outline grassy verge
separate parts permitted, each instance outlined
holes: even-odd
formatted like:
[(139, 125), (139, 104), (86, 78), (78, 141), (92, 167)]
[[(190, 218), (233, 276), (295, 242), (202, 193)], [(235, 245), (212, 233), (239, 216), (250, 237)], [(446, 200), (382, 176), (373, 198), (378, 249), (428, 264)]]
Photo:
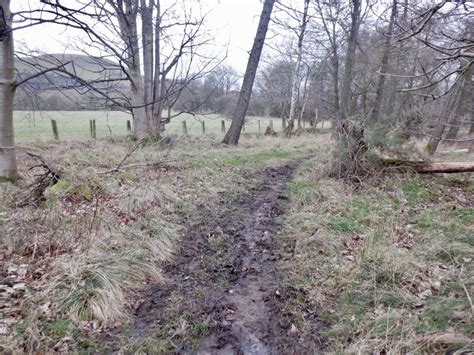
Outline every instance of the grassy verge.
[(291, 315), (302, 337), (315, 332), (330, 352), (401, 352), (442, 353), (459, 350), (473, 349), (472, 338), (474, 331), (472, 298), (474, 289), (473, 245), (474, 225), (473, 193), (474, 181), (470, 175), (426, 177), (417, 176), (391, 177), (368, 184), (356, 191), (342, 182), (327, 178), (320, 170), (327, 157), (321, 156), (303, 164), (290, 188), (292, 209), (287, 218), (287, 227), (283, 234), (287, 255), (280, 264), (281, 275), (287, 275), (283, 286), (293, 291), (293, 297), (288, 300), (283, 311)]
[[(142, 291), (149, 283), (158, 284), (162, 281), (161, 264), (172, 255), (184, 230), (184, 221), (192, 217), (198, 204), (211, 199), (221, 193), (241, 193), (250, 187), (245, 175), (285, 159), (311, 153), (310, 144), (315, 136), (302, 137), (297, 141), (267, 137), (256, 138), (244, 137), (240, 147), (223, 147), (213, 136), (181, 138), (172, 149), (149, 144), (136, 150), (122, 166), (133, 166), (114, 173), (104, 173), (117, 165), (135, 144), (122, 139), (55, 143), (47, 142), (31, 144), (24, 148), (43, 156), (62, 170), (61, 181), (46, 189), (43, 202), (36, 204), (31, 200), (28, 187), (35, 179), (34, 172), (27, 169), (37, 163), (21, 153), (19, 157), (22, 180), (17, 186), (7, 182), (0, 184), (0, 224), (1, 228), (0, 275), (1, 318), (0, 323), (0, 351), (95, 351), (102, 346), (93, 341), (94, 334), (110, 327), (125, 326), (131, 321), (132, 309), (142, 301)], [(183, 338), (196, 337), (205, 332), (204, 325), (186, 327)], [(169, 326), (179, 333), (179, 315), (170, 310)], [(155, 166), (143, 166), (156, 161), (165, 161)], [(169, 332), (165, 330), (162, 334), (164, 340), (168, 341)], [(149, 339), (136, 340), (145, 344)]]

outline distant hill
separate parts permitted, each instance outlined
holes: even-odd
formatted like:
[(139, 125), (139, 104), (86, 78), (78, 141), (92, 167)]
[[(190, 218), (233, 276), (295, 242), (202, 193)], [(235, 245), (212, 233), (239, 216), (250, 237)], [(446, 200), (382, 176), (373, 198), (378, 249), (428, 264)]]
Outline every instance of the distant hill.
[(108, 78), (119, 78), (123, 76), (123, 74), (118, 64), (110, 60), (102, 58), (97, 58), (83, 55), (73, 54), (44, 54), (46, 55), (23, 57), (17, 58), (15, 63), (18, 76), (23, 77), (26, 75), (30, 75), (42, 70), (55, 67), (61, 64), (68, 63), (63, 69), (76, 74), (79, 77), (85, 80), (96, 80)]
[[(102, 96), (93, 91), (81, 86), (79, 81), (64, 73), (52, 71), (28, 81), (25, 85), (19, 87), (15, 102), (15, 108), (21, 110), (67, 110), (103, 108), (107, 103)], [(56, 67), (62, 64), (66, 64), (63, 68), (68, 72), (72, 73), (79, 78), (88, 82), (99, 81), (104, 81), (93, 86), (109, 92), (128, 92), (128, 85), (126, 81), (116, 81), (109, 84), (103, 80), (116, 80), (124, 77), (122, 70), (117, 63), (107, 59), (75, 54), (46, 54), (44, 55), (15, 58), (17, 81), (23, 80), (44, 70)]]

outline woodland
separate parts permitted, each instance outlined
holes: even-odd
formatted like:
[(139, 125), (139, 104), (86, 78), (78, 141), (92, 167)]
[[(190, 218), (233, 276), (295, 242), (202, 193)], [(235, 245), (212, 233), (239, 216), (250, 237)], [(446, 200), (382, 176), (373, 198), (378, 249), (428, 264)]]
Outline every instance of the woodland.
[[(229, 54), (236, 41), (218, 46), (212, 22), (212, 7), (233, 6), (246, 6), (233, 0), (21, 0), (0, 0), (0, 353), (275, 354), (364, 353), (455, 354), (474, 353), (474, 3), (463, 0), (255, 0), (260, 9), (253, 22), (251, 46), (245, 49), (245, 71), (234, 68)], [(62, 53), (38, 50), (15, 39), (20, 32), (52, 25), (75, 36)]]

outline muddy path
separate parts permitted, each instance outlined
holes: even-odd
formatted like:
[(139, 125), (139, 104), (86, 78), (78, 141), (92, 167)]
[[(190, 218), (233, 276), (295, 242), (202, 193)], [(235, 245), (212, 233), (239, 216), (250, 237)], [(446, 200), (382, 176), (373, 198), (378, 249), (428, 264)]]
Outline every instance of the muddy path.
[(160, 336), (173, 338), (169, 349), (176, 353), (195, 354), (255, 354), (300, 353), (316, 349), (312, 346), (302, 347), (294, 333), (291, 320), (286, 319), (279, 308), (280, 300), (283, 296), (279, 290), (279, 282), (276, 270), (276, 262), (280, 256), (277, 234), (281, 227), (278, 216), (283, 215), (288, 199), (285, 194), (287, 184), (300, 161), (296, 160), (257, 172), (253, 179), (259, 182), (246, 194), (222, 193), (216, 201), (207, 201), (201, 204), (195, 216), (188, 221), (187, 231), (175, 256), (165, 267), (166, 282), (148, 290), (143, 303), (137, 308), (132, 331), (126, 335), (131, 339), (153, 334), (153, 329), (160, 330)]

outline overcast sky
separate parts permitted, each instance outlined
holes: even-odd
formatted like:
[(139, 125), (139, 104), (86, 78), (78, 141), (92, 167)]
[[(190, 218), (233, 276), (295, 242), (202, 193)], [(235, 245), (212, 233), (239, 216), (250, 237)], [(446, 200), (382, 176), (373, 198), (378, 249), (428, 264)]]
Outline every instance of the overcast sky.
[[(251, 48), (262, 7), (260, 0), (200, 0), (204, 13), (209, 13), (207, 17), (207, 28), (212, 29), (216, 40), (216, 45), (226, 47), (228, 42), (228, 53), (227, 62), (233, 66), (242, 73), (245, 69), (248, 57), (248, 52)], [(15, 39), (19, 48), (24, 44), (31, 49), (49, 53), (62, 53), (70, 40), (78, 35), (76, 31), (66, 30), (62, 27), (49, 24), (43, 24), (28, 29), (20, 30), (15, 32)], [(39, 3), (39, 0), (18, 0), (12, 1), (12, 10), (14, 11), (21, 7), (27, 6), (28, 2), (32, 8), (35, 3)]]

